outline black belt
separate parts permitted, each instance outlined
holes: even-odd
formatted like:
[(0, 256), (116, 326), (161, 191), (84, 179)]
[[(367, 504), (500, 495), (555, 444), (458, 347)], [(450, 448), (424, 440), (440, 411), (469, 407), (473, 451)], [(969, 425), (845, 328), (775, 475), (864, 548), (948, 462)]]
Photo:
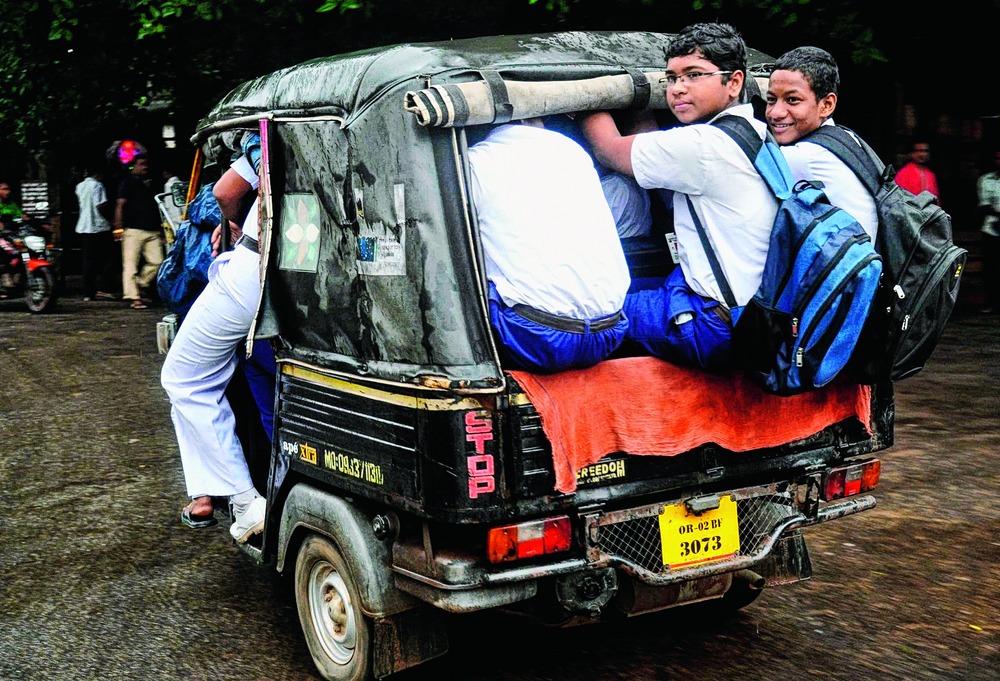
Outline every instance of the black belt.
[(524, 318), (552, 329), (556, 330), (582, 334), (590, 332), (598, 332), (613, 328), (623, 318), (620, 311), (606, 316), (588, 320), (581, 320), (554, 315), (523, 304), (516, 304), (511, 308), (515, 313)]
[(259, 253), (259, 242), (255, 239), (244, 234), (240, 236), (235, 245), (240, 246), (241, 245), (255, 253)]

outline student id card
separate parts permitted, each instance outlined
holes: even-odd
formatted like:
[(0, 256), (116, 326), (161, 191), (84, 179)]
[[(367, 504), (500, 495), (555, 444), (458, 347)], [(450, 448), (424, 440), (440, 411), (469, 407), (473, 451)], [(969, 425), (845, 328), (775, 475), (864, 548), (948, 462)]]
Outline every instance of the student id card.
[(679, 256), (677, 238), (675, 233), (671, 232), (667, 232), (665, 236), (667, 244), (673, 263), (678, 265), (679, 261)]

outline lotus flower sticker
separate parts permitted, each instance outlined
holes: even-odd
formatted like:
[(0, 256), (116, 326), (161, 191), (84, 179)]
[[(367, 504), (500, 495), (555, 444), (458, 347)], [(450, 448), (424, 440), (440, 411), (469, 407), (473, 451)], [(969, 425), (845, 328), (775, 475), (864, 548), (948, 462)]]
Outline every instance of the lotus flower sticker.
[(281, 234), (278, 265), (280, 269), (298, 271), (317, 272), (320, 246), (319, 205), (316, 196), (312, 194), (287, 194), (283, 197), (282, 206)]

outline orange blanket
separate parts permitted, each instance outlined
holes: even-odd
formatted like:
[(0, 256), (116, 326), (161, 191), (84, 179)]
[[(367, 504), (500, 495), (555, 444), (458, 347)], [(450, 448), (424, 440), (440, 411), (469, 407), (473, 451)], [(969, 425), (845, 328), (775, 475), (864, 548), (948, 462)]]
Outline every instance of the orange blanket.
[(545, 434), (551, 443), (558, 492), (568, 493), (576, 490), (576, 472), (613, 452), (626, 452), (638, 455), (673, 456), (711, 441), (730, 451), (745, 451), (781, 445), (816, 434), (829, 425), (855, 415), (870, 432), (870, 388), (866, 386), (831, 384), (822, 389), (790, 397), (779, 397), (763, 391), (740, 374), (718, 376), (674, 365), (652, 357), (635, 357), (604, 361), (592, 368), (547, 375), (510, 371), (540, 413)]

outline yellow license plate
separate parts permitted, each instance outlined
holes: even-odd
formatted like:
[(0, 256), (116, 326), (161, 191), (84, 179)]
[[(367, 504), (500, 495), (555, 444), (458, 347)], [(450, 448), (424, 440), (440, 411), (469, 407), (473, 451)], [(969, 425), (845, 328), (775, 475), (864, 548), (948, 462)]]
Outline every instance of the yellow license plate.
[(740, 550), (737, 504), (730, 496), (721, 497), (719, 507), (696, 515), (690, 512), (684, 503), (666, 506), (658, 517), (660, 530), (663, 565), (669, 569), (687, 567), (731, 557)]

